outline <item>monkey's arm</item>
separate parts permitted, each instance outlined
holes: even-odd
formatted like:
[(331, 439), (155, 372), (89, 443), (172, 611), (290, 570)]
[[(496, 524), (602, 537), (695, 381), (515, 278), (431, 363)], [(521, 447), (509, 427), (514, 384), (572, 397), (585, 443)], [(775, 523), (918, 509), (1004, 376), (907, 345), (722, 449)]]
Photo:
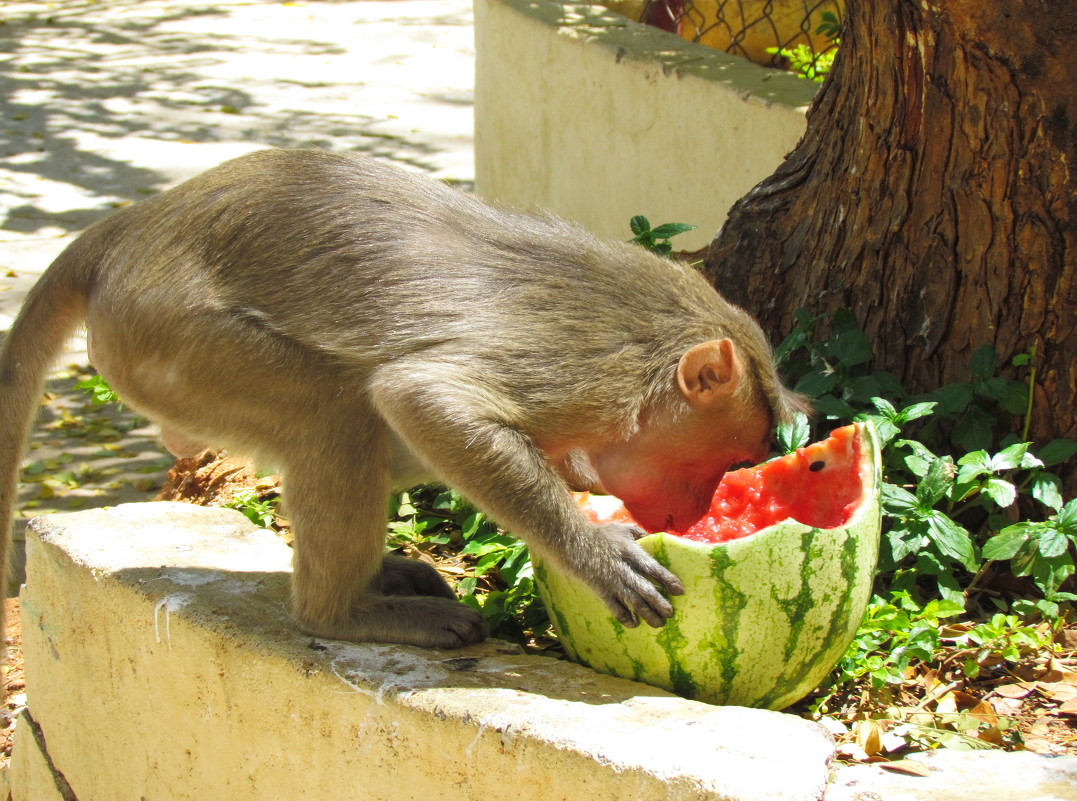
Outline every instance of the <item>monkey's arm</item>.
[(444, 481), (456, 488), (501, 525), (522, 535), (533, 550), (587, 583), (624, 625), (636, 626), (641, 618), (653, 626), (661, 626), (674, 610), (662, 591), (683, 594), (681, 582), (634, 541), (642, 531), (624, 524), (595, 525), (587, 521), (570, 496), (564, 482), (547, 463), (543, 454), (525, 434), (493, 416), (496, 405), (478, 389), (479, 383), (455, 389), (443, 381), (423, 380), (421, 370), (399, 367), (381, 370), (372, 383), (373, 400), (391, 427)]

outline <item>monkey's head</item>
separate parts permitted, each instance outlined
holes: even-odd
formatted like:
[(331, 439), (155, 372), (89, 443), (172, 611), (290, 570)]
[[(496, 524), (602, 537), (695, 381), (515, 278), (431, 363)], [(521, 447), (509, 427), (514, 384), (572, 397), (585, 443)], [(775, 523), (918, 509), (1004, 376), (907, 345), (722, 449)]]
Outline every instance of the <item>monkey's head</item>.
[(751, 365), (747, 364), (729, 338), (700, 343), (681, 355), (676, 371), (676, 385), (670, 407), (644, 416), (637, 430), (626, 440), (589, 453), (602, 489), (622, 500), (636, 521), (649, 531), (684, 530), (706, 513), (718, 483), (732, 465), (743, 462), (757, 463), (768, 454), (776, 412), (760, 390)]

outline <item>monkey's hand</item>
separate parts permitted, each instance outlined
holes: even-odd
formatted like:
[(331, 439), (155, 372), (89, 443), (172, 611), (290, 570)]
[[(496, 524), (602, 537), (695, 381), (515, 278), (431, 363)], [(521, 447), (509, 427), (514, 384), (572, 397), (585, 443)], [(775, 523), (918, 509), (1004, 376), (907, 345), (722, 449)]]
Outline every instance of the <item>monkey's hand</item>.
[(616, 619), (627, 627), (637, 627), (641, 618), (653, 627), (661, 627), (673, 613), (673, 607), (662, 591), (672, 595), (683, 595), (684, 588), (680, 580), (636, 543), (636, 539), (647, 534), (636, 526), (616, 523), (595, 526), (579, 572), (596, 593), (607, 605)]

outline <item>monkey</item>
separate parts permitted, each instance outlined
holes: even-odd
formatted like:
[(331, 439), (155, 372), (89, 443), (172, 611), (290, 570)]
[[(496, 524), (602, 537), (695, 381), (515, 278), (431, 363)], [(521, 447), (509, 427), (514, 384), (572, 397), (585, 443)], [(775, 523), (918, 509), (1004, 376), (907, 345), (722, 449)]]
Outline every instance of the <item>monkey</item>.
[[(316, 637), (454, 648), (483, 640), (488, 628), (429, 565), (385, 555), (386, 499), (392, 490), (435, 480), (451, 485), (548, 563), (585, 581), (622, 624), (661, 626), (674, 612), (668, 596), (684, 593), (680, 580), (635, 543), (645, 532), (686, 526), (703, 515), (721, 476), (735, 463), (764, 457), (775, 425), (800, 409), (799, 396), (782, 386), (766, 336), (747, 313), (729, 303), (692, 268), (629, 243), (604, 241), (553, 215), (494, 205), (448, 185), (368, 157), (314, 149), (266, 149), (235, 159), (93, 223), (56, 258), (30, 292), (0, 351), (0, 518), (10, 530), (19, 467), (48, 368), (77, 327), (85, 324), (91, 362), (125, 401), (159, 424), (165, 443), (181, 455), (212, 444), (281, 468), (285, 506), (295, 534), (290, 611), (299, 630)], [(589, 523), (571, 498), (573, 488), (621, 497), (640, 526)]]

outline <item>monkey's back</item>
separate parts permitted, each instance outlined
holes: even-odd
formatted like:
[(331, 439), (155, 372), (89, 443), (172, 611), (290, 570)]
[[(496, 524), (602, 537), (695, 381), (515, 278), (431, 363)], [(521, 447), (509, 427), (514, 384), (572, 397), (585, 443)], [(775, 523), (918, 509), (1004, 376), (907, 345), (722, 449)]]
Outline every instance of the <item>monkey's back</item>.
[(597, 390), (609, 376), (638, 376), (652, 384), (672, 369), (686, 344), (727, 335), (730, 315), (738, 313), (690, 268), (656, 256), (633, 244), (601, 242), (576, 226), (548, 216), (494, 207), (455, 189), (365, 157), (312, 150), (265, 150), (236, 159), (108, 218), (84, 235), (108, 240), (110, 246), (98, 269), (100, 314), (121, 315), (135, 330), (176, 331), (175, 314), (191, 323), (224, 315), (295, 347), (335, 359), (362, 372), (399, 359), (429, 358), (534, 395), (572, 388), (578, 395)]

